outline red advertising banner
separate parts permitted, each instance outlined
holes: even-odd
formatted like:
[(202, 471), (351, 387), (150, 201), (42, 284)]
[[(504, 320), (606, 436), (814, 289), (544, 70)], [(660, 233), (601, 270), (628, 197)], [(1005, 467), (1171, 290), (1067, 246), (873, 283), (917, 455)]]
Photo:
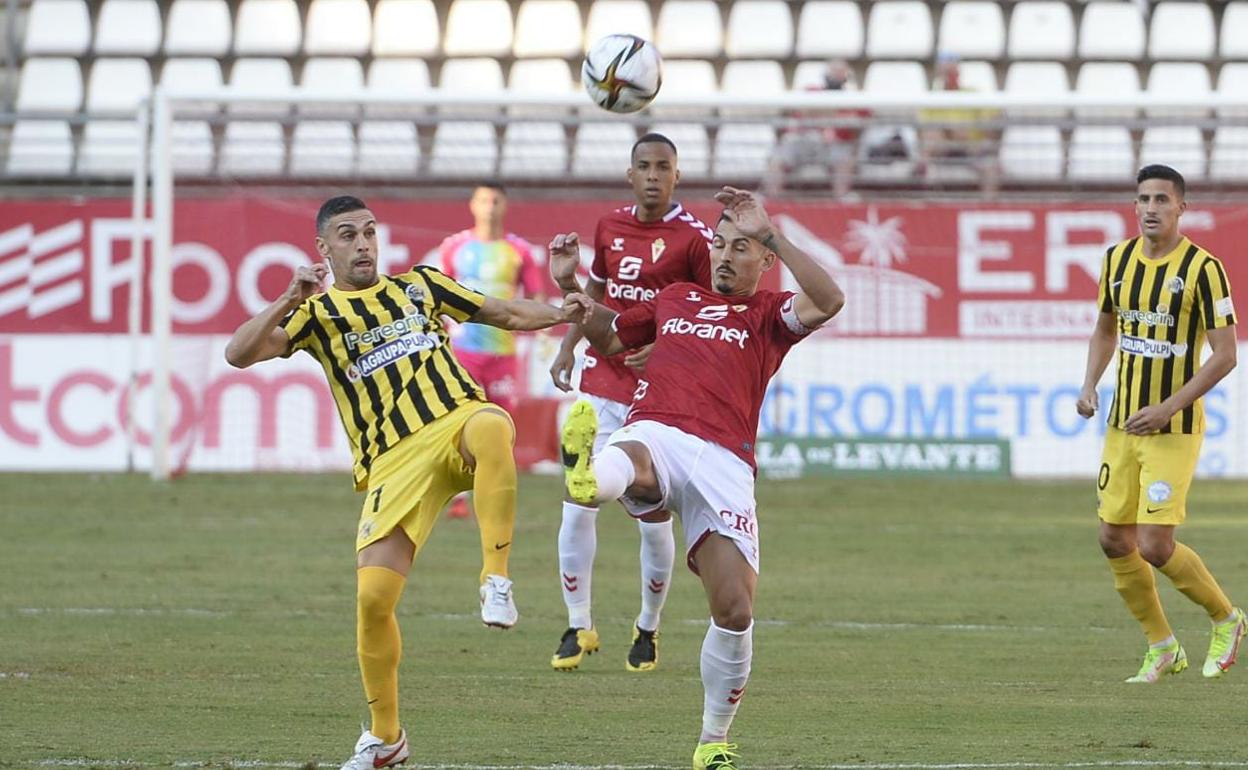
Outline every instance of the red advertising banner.
[[(1130, 204), (1030, 205), (963, 205), (918, 203), (881, 205), (777, 204), (769, 208), (786, 235), (826, 264), (843, 284), (850, 302), (831, 330), (840, 336), (958, 338), (1070, 338), (1086, 336), (1094, 320), (1096, 280), (1106, 246), (1138, 231)], [(7, 202), (0, 217), (0, 333), (118, 333), (126, 330), (132, 225), (127, 200)], [(228, 333), (282, 291), (293, 267), (315, 259), (313, 219), (320, 201), (239, 195), (222, 199), (177, 201), (175, 218), (173, 315), (177, 332), (187, 334)], [(380, 221), (381, 268), (395, 273), (426, 259), (446, 235), (472, 225), (466, 203), (457, 200), (369, 200)], [(507, 227), (542, 248), (556, 232), (592, 233), (597, 218), (618, 203), (607, 201), (511, 201)], [(1193, 240), (1222, 257), (1233, 283), (1238, 283), (1237, 245), (1248, 240), (1248, 208), (1224, 205), (1191, 208), (1182, 218), (1183, 229)], [(690, 200), (687, 207), (710, 224), (719, 214), (713, 201)], [(766, 280), (779, 284), (786, 279), (777, 269)]]

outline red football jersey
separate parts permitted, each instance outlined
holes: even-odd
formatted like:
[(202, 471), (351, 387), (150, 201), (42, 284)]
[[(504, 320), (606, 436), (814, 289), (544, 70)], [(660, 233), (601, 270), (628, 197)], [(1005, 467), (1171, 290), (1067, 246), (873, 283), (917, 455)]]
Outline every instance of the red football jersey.
[[(713, 231), (678, 203), (660, 221), (644, 223), (637, 219), (635, 206), (623, 207), (598, 220), (594, 238), (595, 254), (591, 269), (591, 279), (605, 286), (604, 305), (618, 313), (655, 298), (662, 287), (677, 282), (692, 282), (708, 288), (711, 284), (709, 252)], [(630, 403), (638, 380), (636, 371), (623, 364), (624, 355), (602, 357), (591, 349), (587, 350), (581, 380), (581, 391), (622, 403)]]
[(627, 423), (653, 419), (724, 447), (753, 467), (758, 420), (768, 382), (791, 347), (812, 330), (800, 324), (793, 306), (794, 293), (761, 290), (749, 298), (719, 295), (689, 282), (666, 286), (655, 299), (626, 311), (615, 319), (615, 330), (622, 343), (631, 347), (656, 342), (635, 393)]

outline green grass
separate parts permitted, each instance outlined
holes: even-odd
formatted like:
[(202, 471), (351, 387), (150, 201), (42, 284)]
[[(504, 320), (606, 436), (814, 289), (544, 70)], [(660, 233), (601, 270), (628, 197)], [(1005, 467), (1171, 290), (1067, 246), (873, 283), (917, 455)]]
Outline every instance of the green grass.
[[(1138, 666), (1144, 640), (1120, 603), (1097, 545), (1091, 484), (855, 480), (761, 484), (762, 553), (753, 678), (733, 732), (749, 768), (910, 763), (1071, 765), (1243, 761), (1242, 708), (1248, 697), (1248, 662), (1217, 683), (1200, 678), (1209, 627), (1203, 613), (1163, 583), (1163, 599), (1194, 668), (1156, 687), (1128, 687), (1119, 682)], [(84, 766), (262, 763), (335, 764), (345, 759), (366, 713), (354, 658), (353, 530), (360, 502), (344, 476), (193, 476), (165, 486), (126, 476), (6, 475), (0, 486), (0, 766), (26, 768), (82, 759)], [(553, 478), (524, 477), (512, 567), (522, 619), (512, 632), (486, 631), (477, 619), (478, 536), (470, 521), (441, 521), (417, 563), (400, 608), (405, 653), (401, 682), (402, 709), (416, 765), (687, 767), (702, 713), (697, 654), (708, 616), (699, 583), (680, 567), (666, 609), (658, 673), (631, 675), (622, 665), (638, 600), (636, 528), (616, 505), (601, 513), (594, 607), (605, 647), (575, 674), (555, 674), (547, 664), (565, 624), (554, 556), (560, 497)], [(1199, 551), (1233, 596), (1248, 596), (1247, 484), (1196, 483), (1183, 538)]]

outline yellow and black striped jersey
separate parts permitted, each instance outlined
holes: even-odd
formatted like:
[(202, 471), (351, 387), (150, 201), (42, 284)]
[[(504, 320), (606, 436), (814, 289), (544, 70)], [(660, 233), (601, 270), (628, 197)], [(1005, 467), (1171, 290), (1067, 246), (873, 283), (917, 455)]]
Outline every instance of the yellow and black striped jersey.
[(396, 276), (380, 275), (377, 285), (356, 292), (333, 288), (305, 300), (280, 323), (291, 339), (286, 355), (303, 348), (323, 366), (353, 452), (355, 485), (358, 490), (366, 489), (369, 470), (374, 460), (401, 439), (465, 403), (485, 400), (484, 392), (452, 354), (442, 315), (464, 323), (482, 307), (486, 297), (456, 282), (432, 266), (419, 266)]
[[(1207, 330), (1236, 324), (1228, 280), (1220, 260), (1184, 237), (1171, 253), (1156, 259), (1145, 258), (1140, 237), (1124, 241), (1108, 249), (1100, 278), (1100, 312), (1116, 314), (1118, 323), (1117, 385), (1108, 424), (1121, 429), (1131, 414), (1147, 406), (1162, 403), (1185, 384), (1198, 372)], [(1199, 399), (1175, 415), (1161, 433), (1202, 433), (1205, 427), (1203, 402)]]

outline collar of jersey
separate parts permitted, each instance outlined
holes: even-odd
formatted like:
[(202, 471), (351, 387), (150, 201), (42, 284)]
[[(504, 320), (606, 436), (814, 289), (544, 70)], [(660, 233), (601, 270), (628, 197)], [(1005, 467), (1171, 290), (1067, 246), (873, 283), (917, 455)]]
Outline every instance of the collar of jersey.
[(1148, 265), (1158, 265), (1167, 263), (1179, 257), (1187, 251), (1191, 244), (1187, 237), (1183, 236), (1172, 251), (1161, 257), (1151, 258), (1144, 255), (1143, 238), (1137, 248), (1137, 252), (1135, 256), (1142, 262)]
[[(670, 210), (661, 218), (660, 222), (669, 222), (676, 218), (683, 210), (683, 206), (679, 202), (673, 201)], [(638, 206), (635, 203), (631, 208), (631, 212), (635, 220), (640, 221), (637, 217)], [(655, 224), (653, 222), (641, 224)]]
[(328, 292), (331, 296), (358, 297), (377, 293), (385, 288), (386, 276), (379, 274), (377, 283), (372, 286), (363, 289), (353, 290), (346, 290), (338, 287), (336, 284), (329, 287)]

